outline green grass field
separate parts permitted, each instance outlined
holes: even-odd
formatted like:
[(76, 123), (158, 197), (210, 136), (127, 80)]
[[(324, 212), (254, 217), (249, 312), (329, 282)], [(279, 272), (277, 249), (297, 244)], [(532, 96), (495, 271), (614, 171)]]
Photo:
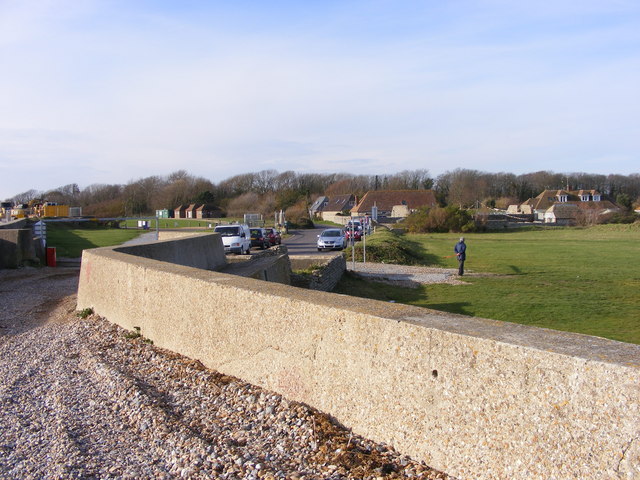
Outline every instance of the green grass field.
[[(335, 291), (388, 301), (394, 301), (438, 310), (599, 336), (621, 341), (640, 344), (640, 224), (629, 225), (608, 225), (584, 228), (535, 229), (464, 235), (468, 246), (465, 267), (471, 275), (464, 277), (465, 285), (459, 286), (440, 284), (423, 286), (417, 289), (400, 288), (345, 277)], [(404, 236), (423, 260), (423, 264), (457, 269), (457, 259), (445, 257), (453, 254), (453, 246), (459, 238), (459, 234), (426, 234)]]
[(48, 222), (47, 227), (47, 246), (52, 247), (56, 247), (56, 255), (59, 257), (76, 258), (81, 256), (84, 249), (116, 245), (121, 244), (143, 233), (143, 230), (123, 229), (116, 229), (87, 224), (84, 228), (71, 227), (63, 223)]
[[(160, 229), (191, 228), (208, 228), (210, 224), (212, 229), (217, 224), (222, 222), (227, 223), (235, 220), (226, 218), (222, 219), (185, 219), (163, 218), (159, 218), (159, 225)], [(121, 228), (137, 228), (138, 223), (138, 219), (129, 219), (120, 223)], [(140, 220), (149, 220), (150, 229), (155, 230), (156, 228), (156, 222), (155, 218), (144, 218)]]

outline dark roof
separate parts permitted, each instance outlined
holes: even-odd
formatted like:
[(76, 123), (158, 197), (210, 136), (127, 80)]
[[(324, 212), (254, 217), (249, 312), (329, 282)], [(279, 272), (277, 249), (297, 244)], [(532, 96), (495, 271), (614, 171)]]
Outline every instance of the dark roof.
[(549, 213), (553, 212), (554, 216), (558, 219), (575, 219), (579, 209), (575, 203), (557, 203), (548, 209), (547, 212)]
[(372, 207), (375, 205), (379, 211), (391, 211), (394, 205), (405, 205), (411, 210), (426, 206), (432, 207), (437, 204), (434, 192), (431, 190), (379, 190), (375, 191), (370, 191), (366, 193), (358, 204), (352, 209), (352, 213), (362, 214), (371, 212)]
[(328, 197), (324, 196), (320, 196), (316, 198), (316, 199), (313, 203), (310, 209), (314, 212), (319, 212), (323, 210), (325, 201), (328, 201)]
[(329, 197), (327, 204), (322, 208), (322, 211), (327, 212), (339, 212), (352, 207), (355, 201), (355, 196), (352, 194), (345, 194), (341, 195), (337, 195)]
[[(529, 205), (536, 210), (546, 210), (558, 202), (561, 195), (567, 196), (567, 201), (562, 203), (573, 203), (584, 209), (619, 209), (619, 207), (609, 200), (607, 200), (596, 190), (578, 190), (574, 191), (566, 190), (545, 190), (537, 196), (526, 201), (524, 204)], [(582, 201), (582, 194), (587, 194), (591, 196), (600, 196), (601, 200), (597, 201)]]

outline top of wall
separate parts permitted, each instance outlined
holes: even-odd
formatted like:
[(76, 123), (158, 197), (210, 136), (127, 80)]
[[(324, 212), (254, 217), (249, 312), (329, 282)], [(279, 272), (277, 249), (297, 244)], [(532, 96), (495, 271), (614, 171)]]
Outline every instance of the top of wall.
[(216, 270), (225, 266), (227, 262), (221, 237), (215, 233), (198, 234), (172, 239), (117, 247), (113, 247), (114, 251), (138, 257), (142, 257), (183, 266), (207, 270)]
[(18, 219), (7, 222), (0, 222), (0, 229), (24, 229), (27, 223), (27, 219), (22, 218), (24, 219)]
[[(640, 369), (640, 345), (619, 342), (598, 337), (559, 331), (494, 320), (446, 313), (423, 308), (354, 297), (338, 294), (309, 290), (206, 270), (216, 270), (220, 268), (220, 261), (225, 261), (224, 252), (218, 262), (213, 259), (205, 261), (199, 258), (202, 254), (201, 249), (213, 248), (211, 242), (222, 242), (218, 234), (192, 236), (177, 240), (124, 247), (108, 247), (90, 250), (95, 254), (135, 264), (142, 268), (169, 271), (184, 276), (192, 276), (198, 280), (219, 283), (247, 290), (260, 295), (269, 295), (306, 301), (328, 308), (367, 314), (400, 322), (407, 322), (425, 327), (478, 338), (581, 358), (585, 360), (612, 363)], [(213, 264), (216, 268), (206, 268)]]

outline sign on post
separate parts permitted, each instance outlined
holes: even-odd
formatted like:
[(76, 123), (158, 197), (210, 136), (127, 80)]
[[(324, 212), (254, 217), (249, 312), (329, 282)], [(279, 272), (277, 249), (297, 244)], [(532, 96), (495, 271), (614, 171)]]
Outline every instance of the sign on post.
[(34, 224), (34, 236), (39, 237), (42, 243), (43, 247), (46, 247), (46, 224), (44, 221), (40, 220)]

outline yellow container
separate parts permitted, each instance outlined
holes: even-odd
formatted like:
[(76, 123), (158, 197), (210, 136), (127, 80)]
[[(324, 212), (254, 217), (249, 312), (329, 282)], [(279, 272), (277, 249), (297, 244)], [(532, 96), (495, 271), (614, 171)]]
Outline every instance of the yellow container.
[(42, 208), (42, 217), (69, 217), (69, 205), (44, 205)]
[(11, 216), (16, 219), (23, 218), (27, 217), (26, 216), (27, 211), (26, 209), (18, 208), (12, 208), (11, 211)]

